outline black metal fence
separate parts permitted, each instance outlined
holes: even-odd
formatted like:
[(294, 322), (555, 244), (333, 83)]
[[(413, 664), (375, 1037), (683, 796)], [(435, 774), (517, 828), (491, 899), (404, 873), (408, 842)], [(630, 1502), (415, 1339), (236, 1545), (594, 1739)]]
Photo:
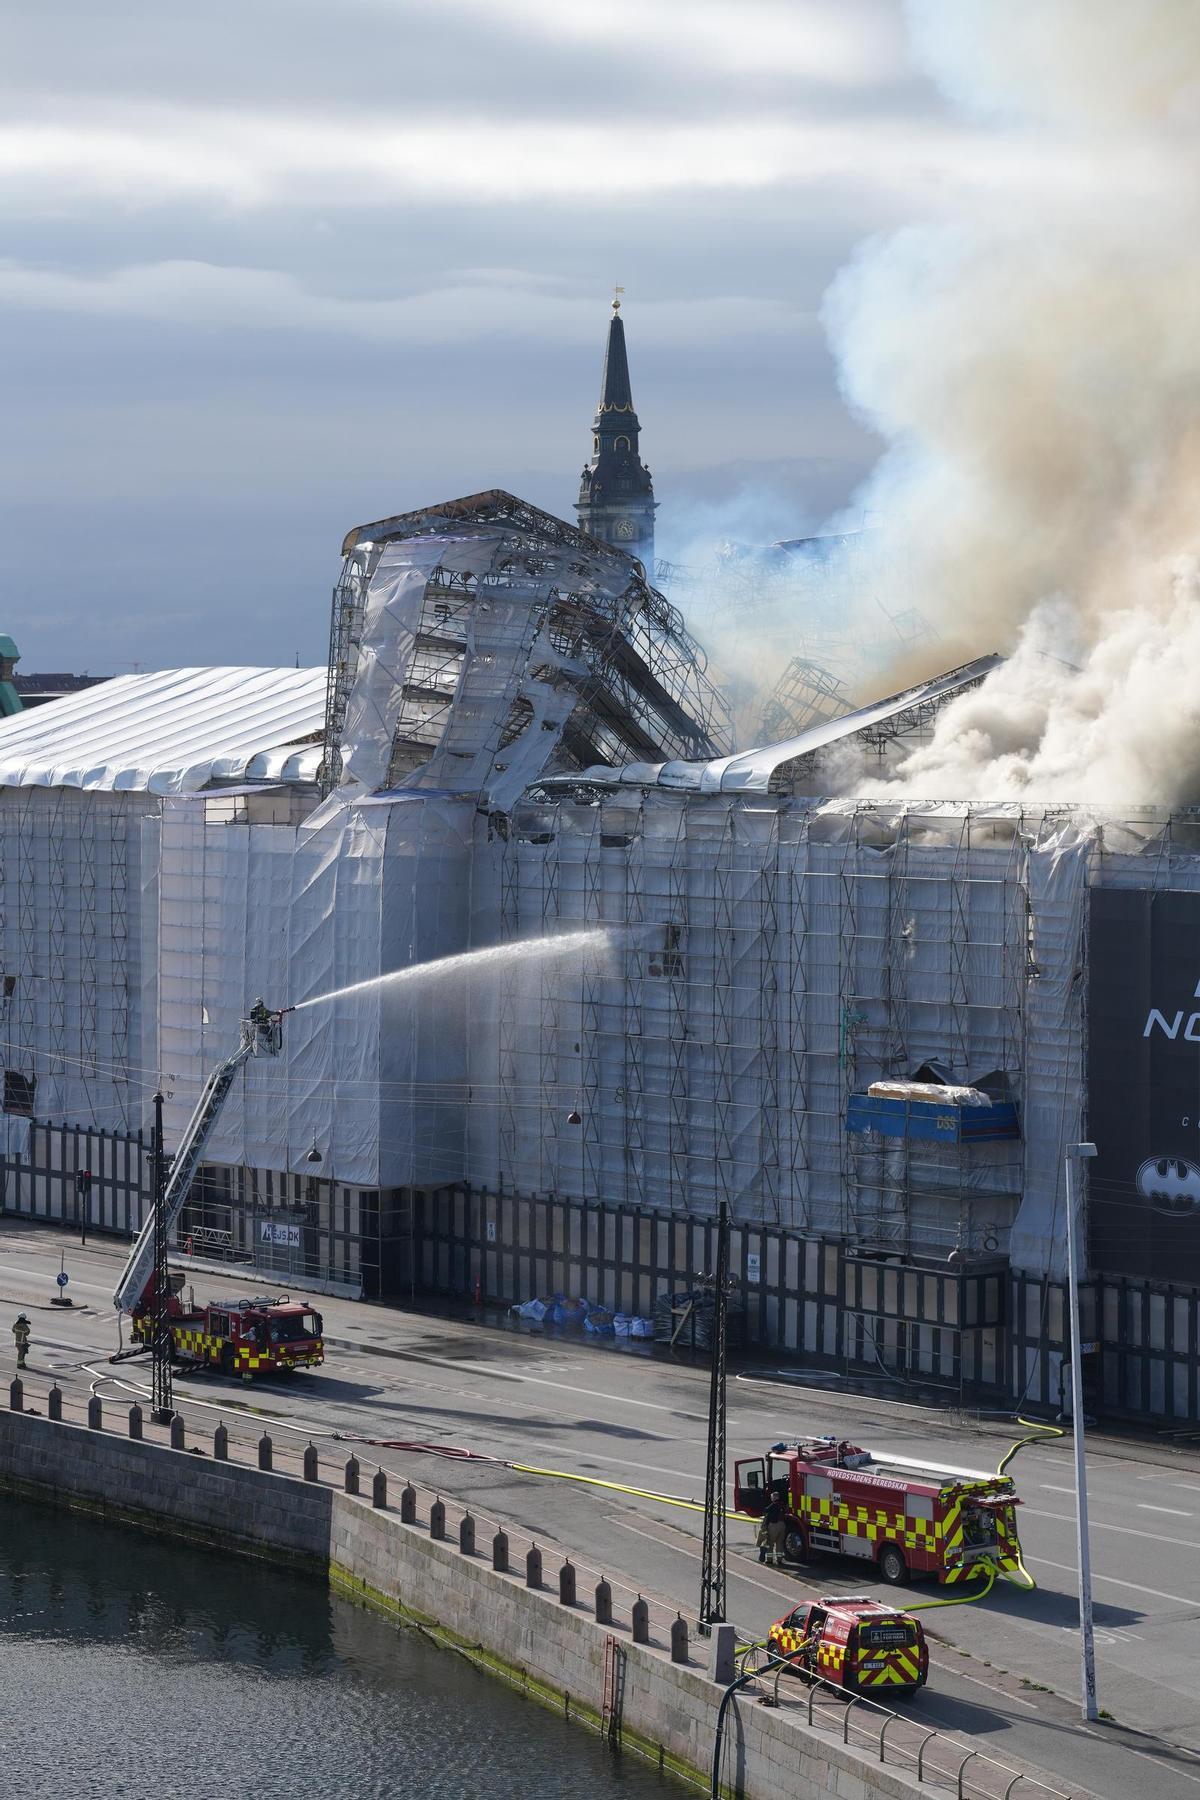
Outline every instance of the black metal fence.
[(132, 1237), (140, 1228), (144, 1207), (150, 1203), (152, 1184), (150, 1142), (141, 1134), (114, 1134), (71, 1125), (29, 1120), (25, 1147), (0, 1153), (0, 1206), (5, 1213), (21, 1217), (43, 1219), (75, 1227)]
[[(1004, 1329), (1008, 1281), (1004, 1263), (967, 1268), (901, 1266), (855, 1255), (840, 1244), (768, 1227), (734, 1223), (731, 1233), (731, 1269), (746, 1309), (746, 1340), (760, 1349), (777, 1349), (820, 1370), (887, 1374), (905, 1383), (983, 1400), (1001, 1398), (1006, 1384)], [(687, 1289), (714, 1267), (715, 1220), (674, 1218), (657, 1212), (551, 1197), (503, 1195), (454, 1187), (412, 1195), (415, 1282), (425, 1292), (468, 1295), (478, 1286), (487, 1297), (516, 1301), (559, 1293), (581, 1295), (594, 1304), (649, 1317), (660, 1292)]]
[[(747, 1341), (819, 1371), (888, 1376), (920, 1392), (937, 1392), (962, 1406), (1027, 1408), (1044, 1415), (1061, 1413), (1069, 1386), (1066, 1298), (1063, 1284), (1011, 1272), (1002, 1258), (966, 1267), (888, 1263), (830, 1242), (768, 1227), (733, 1225), (730, 1265), (745, 1304)], [(715, 1222), (548, 1196), (531, 1197), (455, 1188), (412, 1193), (412, 1291), (468, 1296), (478, 1288), (488, 1298), (515, 1301), (559, 1292), (648, 1317), (659, 1292), (687, 1289), (714, 1266)], [(1093, 1413), (1184, 1431), (1200, 1426), (1200, 1291), (1115, 1276), (1084, 1283), (1081, 1294), (1085, 1402)]]
[[(1164, 1429), (1190, 1430), (1200, 1426), (1200, 1292), (1191, 1287), (1106, 1275), (1081, 1284), (1080, 1309), (1085, 1405), (1089, 1412), (1113, 1418), (1154, 1423)], [(1069, 1410), (1070, 1383), (1066, 1293), (1063, 1284), (1018, 1274), (1012, 1274), (1009, 1338), (1011, 1396), (1019, 1403), (1054, 1412)]]
[[(266, 1228), (272, 1244), (294, 1274), (298, 1238), (303, 1273), (384, 1297), (444, 1294), (516, 1301), (560, 1292), (649, 1319), (659, 1293), (690, 1288), (715, 1265), (715, 1221), (558, 1197), (504, 1195), (460, 1187), (379, 1193), (280, 1176), (271, 1195), (198, 1192), (187, 1222), (226, 1232), (231, 1259), (251, 1261)], [(729, 1264), (744, 1303), (747, 1342), (816, 1371), (885, 1376), (967, 1406), (1009, 1406), (1057, 1415), (1069, 1390), (1066, 1300), (1063, 1284), (1010, 1271), (1002, 1260), (962, 1267), (893, 1263), (775, 1227), (733, 1224)], [(1188, 1433), (1200, 1429), (1200, 1290), (1129, 1277), (1103, 1276), (1081, 1289), (1085, 1404), (1092, 1413)], [(5, 1214), (130, 1237), (137, 1231), (150, 1196), (151, 1149), (143, 1134), (112, 1134), (30, 1120), (23, 1149), (0, 1152), (0, 1208)], [(215, 1247), (193, 1241), (193, 1253), (213, 1257)]]

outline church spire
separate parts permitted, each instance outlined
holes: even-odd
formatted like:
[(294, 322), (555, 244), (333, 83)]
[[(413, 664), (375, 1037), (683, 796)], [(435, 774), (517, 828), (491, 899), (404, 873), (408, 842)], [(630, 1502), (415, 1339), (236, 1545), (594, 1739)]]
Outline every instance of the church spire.
[(593, 424), (592, 455), (583, 471), (577, 509), (581, 529), (598, 540), (636, 556), (653, 578), (654, 499), (650, 473), (639, 457), (640, 424), (634, 409), (619, 288), (613, 301), (603, 368), (600, 400)]
[(599, 415), (609, 411), (633, 413), (633, 404), (623, 321), (620, 316), (620, 299), (614, 297), (603, 369)]

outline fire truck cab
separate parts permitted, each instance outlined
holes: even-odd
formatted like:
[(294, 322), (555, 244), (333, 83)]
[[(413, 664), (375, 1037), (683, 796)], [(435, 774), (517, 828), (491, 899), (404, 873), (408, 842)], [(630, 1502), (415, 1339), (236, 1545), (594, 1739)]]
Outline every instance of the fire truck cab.
[(943, 1467), (870, 1452), (846, 1440), (827, 1437), (776, 1443), (765, 1455), (735, 1463), (735, 1508), (753, 1518), (761, 1516), (773, 1496), (780, 1500), (788, 1514), (784, 1553), (791, 1561), (804, 1562), (817, 1553), (835, 1553), (873, 1564), (881, 1580), (895, 1585), (916, 1576), (933, 1575), (942, 1583), (954, 1583), (993, 1571), (1021, 1569), (1015, 1508), (1019, 1504), (1011, 1478)]
[[(168, 1314), (173, 1354), (181, 1363), (215, 1366), (228, 1375), (241, 1375), (246, 1382), (258, 1375), (320, 1365), (324, 1360), (322, 1315), (303, 1303), (291, 1301), (287, 1296), (204, 1302), (197, 1307), (191, 1300), (185, 1305), (182, 1296), (183, 1277), (172, 1275)], [(154, 1328), (153, 1311), (138, 1309), (133, 1313), (132, 1335), (146, 1344), (152, 1340)]]
[(862, 1595), (829, 1596), (800, 1606), (770, 1627), (767, 1646), (777, 1654), (786, 1656), (799, 1674), (818, 1677), (855, 1692), (887, 1690), (889, 1698), (913, 1695), (928, 1679), (928, 1648), (920, 1621)]

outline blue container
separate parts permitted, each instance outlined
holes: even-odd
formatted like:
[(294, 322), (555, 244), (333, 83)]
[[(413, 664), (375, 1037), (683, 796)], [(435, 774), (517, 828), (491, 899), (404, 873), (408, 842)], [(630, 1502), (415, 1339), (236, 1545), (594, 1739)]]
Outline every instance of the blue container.
[(1020, 1136), (1016, 1105), (1012, 1102), (994, 1103), (990, 1106), (965, 1106), (934, 1101), (916, 1101), (859, 1094), (850, 1096), (845, 1129), (855, 1135), (873, 1131), (886, 1138), (945, 1142), (954, 1144), (1018, 1140)]

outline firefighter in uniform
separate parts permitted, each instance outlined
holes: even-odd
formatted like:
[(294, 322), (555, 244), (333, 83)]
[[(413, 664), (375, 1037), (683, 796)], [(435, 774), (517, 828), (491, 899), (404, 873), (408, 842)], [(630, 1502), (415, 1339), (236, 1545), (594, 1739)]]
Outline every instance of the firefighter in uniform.
[(778, 1492), (773, 1490), (771, 1499), (763, 1514), (758, 1536), (759, 1563), (766, 1562), (769, 1553), (772, 1566), (781, 1566), (783, 1561), (783, 1551), (787, 1528), (787, 1513)]
[(26, 1315), (22, 1313), (17, 1318), (12, 1327), (12, 1331), (16, 1347), (18, 1369), (26, 1368), (26, 1361), (30, 1340), (30, 1325)]

